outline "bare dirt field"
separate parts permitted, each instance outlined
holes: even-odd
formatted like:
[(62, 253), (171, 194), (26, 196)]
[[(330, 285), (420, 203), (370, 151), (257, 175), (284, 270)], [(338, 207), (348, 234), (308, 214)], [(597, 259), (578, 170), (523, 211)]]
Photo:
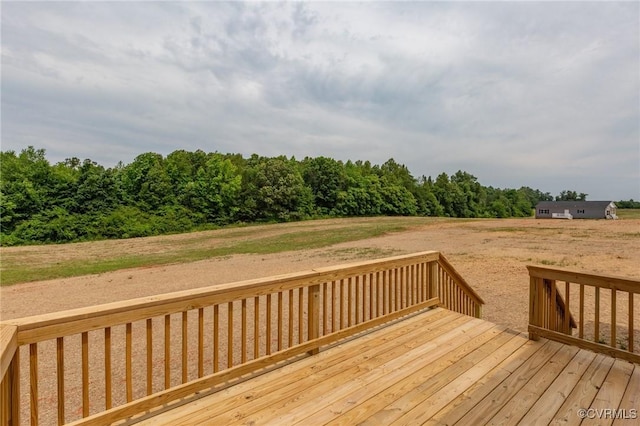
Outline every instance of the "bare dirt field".
[[(528, 219), (437, 221), (403, 232), (316, 249), (261, 255), (235, 255), (181, 264), (129, 269), (95, 275), (19, 284), (0, 288), (0, 316), (3, 320), (169, 292), (350, 262), (356, 260), (430, 250), (441, 251), (485, 300), (484, 319), (522, 331), (526, 330), (528, 315), (528, 277), (526, 268), (528, 264), (555, 266), (589, 272), (638, 278), (640, 274), (640, 219), (611, 221), (599, 220), (540, 220)], [(136, 251), (145, 252), (185, 237), (178, 235), (157, 239), (139, 239), (41, 247), (42, 255), (64, 258), (85, 256), (88, 251)], [(269, 233), (287, 232), (292, 227), (305, 227), (330, 232), (336, 221), (326, 220), (284, 225), (265, 225)], [(254, 228), (214, 231), (211, 240), (223, 236), (225, 240), (250, 238)]]
[[(636, 278), (640, 277), (640, 219), (611, 221), (599, 220), (537, 220), (529, 218), (493, 220), (448, 220), (418, 221), (410, 230), (321, 248), (266, 254), (249, 254), (220, 257), (193, 262), (122, 270), (106, 273), (0, 287), (0, 316), (3, 320), (248, 279), (401, 254), (432, 250), (441, 251), (459, 272), (484, 299), (483, 319), (526, 332), (528, 319), (529, 278), (526, 265), (546, 265), (602, 274)], [(254, 238), (303, 231), (330, 233), (338, 227), (387, 218), (326, 220), (213, 231), (195, 234), (55, 246), (3, 248), (3, 256), (30, 256), (30, 262), (57, 261), (105, 256), (168, 251), (188, 238), (209, 246)], [(40, 424), (55, 424), (55, 399), (49, 395), (55, 390), (55, 341), (39, 345)], [(79, 339), (67, 339), (65, 345), (65, 362), (67, 419), (78, 419), (81, 414)], [(124, 403), (124, 360), (122, 350), (114, 352), (114, 406)], [(21, 418), (29, 419), (28, 348), (21, 349)], [(100, 381), (91, 379), (91, 414), (104, 408), (104, 388)], [(134, 332), (134, 357), (144, 362), (144, 335)], [(154, 391), (162, 390), (162, 359), (154, 360)], [(135, 397), (144, 396), (144, 366), (135, 369), (134, 380), (142, 387), (134, 389)], [(100, 351), (92, 353), (92, 370), (97, 378), (104, 376)], [(180, 358), (176, 355), (172, 360), (172, 383), (180, 379)], [(123, 331), (114, 328), (113, 341), (124, 341)], [(103, 344), (99, 337), (93, 336), (89, 346), (99, 348)], [(640, 314), (640, 300), (636, 300), (636, 312)], [(162, 354), (162, 347), (157, 347), (153, 353)], [(178, 332), (181, 324), (177, 323), (173, 329)], [(605, 307), (601, 313), (606, 318)]]

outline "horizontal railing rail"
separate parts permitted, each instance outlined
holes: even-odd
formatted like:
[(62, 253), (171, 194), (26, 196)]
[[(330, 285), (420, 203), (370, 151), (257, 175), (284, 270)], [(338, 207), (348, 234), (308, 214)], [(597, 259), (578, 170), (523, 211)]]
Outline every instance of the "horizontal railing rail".
[(537, 266), (528, 266), (530, 278), (529, 329), (530, 338), (534, 340), (543, 337), (634, 362), (640, 363), (640, 346), (636, 343), (640, 336), (640, 295), (640, 280), (620, 277), (584, 273), (562, 269)]
[(425, 252), (357, 263), (154, 296), (2, 322), (2, 425), (71, 423), (104, 424), (133, 419), (179, 400), (216, 389), (249, 374), (257, 374), (292, 358), (316, 353), (322, 347), (393, 320), (433, 306), (443, 306), (461, 313), (479, 317), (483, 301), (439, 252)]

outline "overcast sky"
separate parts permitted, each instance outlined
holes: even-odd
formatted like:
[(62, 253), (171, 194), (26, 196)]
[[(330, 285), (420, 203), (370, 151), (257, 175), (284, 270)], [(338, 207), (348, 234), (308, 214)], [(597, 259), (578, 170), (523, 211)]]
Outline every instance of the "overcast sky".
[(464, 170), (476, 176), (482, 184), (505, 188), (528, 186), (556, 195), (565, 188), (590, 194), (588, 199), (640, 199), (640, 2), (539, 2), (442, 3), (430, 2), (299, 2), (295, 3), (251, 2), (2, 2), (2, 149), (19, 151), (29, 145), (45, 149), (51, 163), (70, 157), (89, 158), (107, 167), (149, 151), (166, 155), (177, 149), (291, 156), (326, 156), (341, 160), (368, 160), (379, 165), (390, 158), (406, 165), (415, 177)]

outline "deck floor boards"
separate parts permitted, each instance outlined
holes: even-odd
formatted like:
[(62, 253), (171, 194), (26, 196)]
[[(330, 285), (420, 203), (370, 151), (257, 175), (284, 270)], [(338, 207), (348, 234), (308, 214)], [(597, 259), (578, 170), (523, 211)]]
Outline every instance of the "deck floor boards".
[[(584, 408), (639, 410), (640, 366), (548, 340), (530, 341), (525, 335), (491, 323), (437, 308), (394, 323), (248, 380), (143, 420), (139, 424), (148, 426), (205, 424), (288, 425), (417, 424), (440, 425), (520, 424), (581, 424), (577, 409)], [(586, 420), (583, 424), (613, 424), (614, 419)], [(617, 419), (615, 425), (639, 424), (639, 420)]]

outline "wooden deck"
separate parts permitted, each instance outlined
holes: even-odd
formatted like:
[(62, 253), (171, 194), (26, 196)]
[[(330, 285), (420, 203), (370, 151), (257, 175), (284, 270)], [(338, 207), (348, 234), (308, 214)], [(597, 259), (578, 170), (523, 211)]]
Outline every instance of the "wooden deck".
[[(582, 424), (640, 425), (640, 365), (544, 339), (532, 341), (525, 335), (485, 321), (438, 308), (407, 318), (324, 350), (317, 354), (291, 363), (141, 421), (143, 425), (243, 424), (314, 425), (326, 424), (347, 425), (364, 424), (381, 425), (396, 424), (465, 425), (496, 424), (581, 424), (578, 409), (590, 409), (587, 414), (596, 419), (586, 419)], [(630, 419), (637, 412), (639, 419)], [(617, 415), (628, 419), (613, 419)]]

